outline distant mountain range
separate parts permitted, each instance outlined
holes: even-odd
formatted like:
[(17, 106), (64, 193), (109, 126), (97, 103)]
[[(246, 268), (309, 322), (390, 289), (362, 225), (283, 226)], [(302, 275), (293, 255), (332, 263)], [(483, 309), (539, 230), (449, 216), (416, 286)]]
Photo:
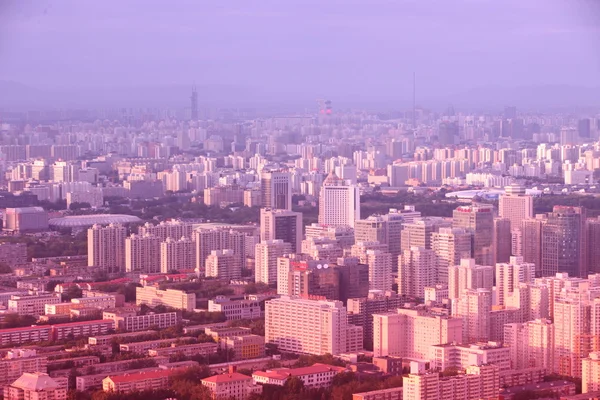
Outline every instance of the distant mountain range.
[[(192, 86), (176, 85), (120, 86), (109, 87), (107, 86), (42, 89), (11, 81), (0, 81), (0, 107), (15, 109), (69, 108), (170, 107), (179, 108), (188, 106)], [(485, 87), (475, 88), (452, 94), (442, 93), (418, 93), (416, 105), (437, 110), (444, 110), (451, 104), (456, 110), (485, 111), (499, 111), (506, 105), (513, 105), (525, 110), (564, 110), (587, 107), (600, 107), (600, 88), (562, 85), (540, 85), (536, 86), (506, 87)], [(296, 94), (292, 91), (281, 90), (276, 93), (249, 86), (245, 87), (230, 85), (197, 85), (200, 106), (217, 107), (285, 108), (301, 110), (315, 106), (315, 99), (321, 95)], [(359, 98), (338, 98), (333, 94), (329, 97), (333, 102), (334, 108), (363, 107), (374, 109), (388, 109), (411, 108), (412, 98), (395, 99), (388, 95), (378, 96), (374, 93), (369, 93)]]

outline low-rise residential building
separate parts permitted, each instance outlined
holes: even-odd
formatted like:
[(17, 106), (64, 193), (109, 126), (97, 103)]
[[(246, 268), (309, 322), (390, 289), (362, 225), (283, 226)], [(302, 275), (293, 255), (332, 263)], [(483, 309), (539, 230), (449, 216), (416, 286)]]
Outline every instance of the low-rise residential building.
[(356, 393), (352, 395), (352, 400), (403, 400), (403, 387), (398, 387), (396, 388), (385, 389), (366, 392)]
[(251, 329), (244, 327), (230, 327), (224, 326), (226, 327), (210, 327), (205, 329), (205, 334), (213, 337), (217, 342), (221, 338), (236, 336), (241, 336), (251, 334)]
[(187, 341), (193, 339), (190, 337), (182, 337), (180, 338), (176, 338), (164, 339), (149, 341), (127, 343), (119, 345), (120, 349), (120, 352), (130, 352), (140, 354), (145, 354), (151, 349), (155, 349), (163, 346), (170, 345), (179, 341)]
[(61, 385), (47, 374), (42, 372), (35, 372), (33, 373), (25, 373), (10, 385), (4, 387), (4, 400), (10, 400), (67, 400), (67, 388)]
[(145, 304), (151, 307), (162, 305), (182, 310), (191, 311), (196, 307), (196, 293), (187, 293), (183, 291), (171, 289), (161, 290), (155, 287), (149, 286), (136, 288), (136, 304), (139, 305)]
[(133, 338), (140, 337), (146, 335), (151, 335), (156, 334), (156, 331), (150, 330), (145, 331), (141, 331), (135, 332), (114, 334), (106, 335), (92, 336), (88, 338), (88, 344), (93, 345), (104, 345), (111, 344), (114, 338)]
[(108, 333), (110, 330), (114, 329), (114, 322), (111, 320), (94, 320), (90, 321), (75, 322), (60, 324), (56, 324), (51, 327), (52, 331), (51, 336), (53, 340), (59, 340), (89, 336)]
[(47, 372), (47, 357), (43, 356), (38, 356), (35, 350), (25, 349), (12, 349), (7, 352), (7, 356), (0, 360), (0, 385), (4, 386), (13, 382), (24, 373), (43, 372)]
[(228, 320), (251, 319), (261, 318), (262, 313), (259, 301), (247, 299), (234, 300), (221, 296), (217, 296), (217, 299), (209, 300), (208, 305), (208, 312), (223, 312)]
[(30, 326), (32, 327), (27, 327), (4, 329), (0, 330), (0, 346), (11, 344), (17, 345), (30, 342), (41, 342), (51, 340), (51, 326)]
[(234, 336), (230, 336), (220, 339), (221, 346), (228, 349), (232, 349), (234, 353), (234, 358), (237, 360), (241, 360), (265, 357), (265, 341), (263, 336), (248, 334), (250, 335)]
[(470, 345), (448, 344), (444, 344), (434, 345), (430, 347), (430, 352), (429, 359), (431, 362), (431, 368), (441, 370), (448, 368), (465, 368), (471, 365), (493, 364), (497, 366), (500, 371), (511, 369), (510, 356), (510, 349), (501, 345), (500, 343), (492, 342), (487, 343), (478, 343)]
[(245, 400), (253, 394), (258, 394), (262, 393), (262, 386), (255, 384), (252, 377), (235, 372), (235, 367), (230, 367), (230, 372), (219, 375), (215, 375), (201, 380), (202, 385), (210, 390), (212, 399), (216, 400), (221, 399), (228, 399)]
[(148, 350), (148, 355), (152, 357), (159, 356), (168, 356), (177, 354), (181, 354), (188, 357), (191, 356), (198, 355), (206, 357), (217, 352), (218, 346), (216, 343), (197, 343), (195, 344), (191, 344), (177, 345), (173, 344), (169, 347), (161, 347), (153, 349)]
[(35, 316), (44, 315), (45, 311), (45, 304), (56, 304), (61, 302), (60, 297), (53, 294), (40, 294), (38, 295), (13, 295), (8, 302), (8, 311), (17, 313), (20, 315), (30, 315)]
[(291, 369), (287, 368), (278, 368), (265, 371), (257, 371), (253, 373), (252, 378), (255, 383), (283, 386), (289, 377), (296, 377), (302, 380), (305, 387), (315, 388), (318, 387), (326, 387), (330, 386), (334, 377), (339, 373), (347, 371), (346, 368), (317, 363), (311, 366)]
[(102, 387), (104, 392), (128, 393), (136, 391), (164, 389), (168, 387), (170, 376), (173, 374), (174, 370), (161, 370), (157, 371), (143, 372), (116, 376), (107, 376), (102, 382)]
[(133, 313), (114, 313), (104, 313), (104, 318), (109, 318), (114, 322), (115, 328), (131, 332), (145, 330), (156, 327), (162, 329), (173, 326), (179, 323), (181, 319), (180, 315), (176, 312), (156, 313), (152, 313), (144, 315), (130, 315)]

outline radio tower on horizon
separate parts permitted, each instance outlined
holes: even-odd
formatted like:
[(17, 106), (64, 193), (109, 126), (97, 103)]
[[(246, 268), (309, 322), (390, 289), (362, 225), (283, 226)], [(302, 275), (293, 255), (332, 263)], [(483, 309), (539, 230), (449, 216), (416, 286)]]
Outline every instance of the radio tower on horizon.
[(417, 73), (413, 72), (413, 106), (412, 119), (412, 123), (413, 129), (416, 129), (416, 74)]
[(191, 120), (198, 120), (198, 97), (195, 83), (192, 88), (192, 93), (190, 98), (191, 100)]

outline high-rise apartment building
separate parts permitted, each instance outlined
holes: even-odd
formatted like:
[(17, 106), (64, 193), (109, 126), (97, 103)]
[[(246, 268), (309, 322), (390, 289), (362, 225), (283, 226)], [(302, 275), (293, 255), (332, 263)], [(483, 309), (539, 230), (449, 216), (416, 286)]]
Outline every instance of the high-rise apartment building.
[(525, 194), (525, 187), (516, 185), (505, 186), (505, 193), (499, 197), (499, 217), (509, 219), (510, 223), (511, 229), (520, 229), (522, 221), (528, 219), (533, 218), (533, 197)]
[(356, 221), (354, 228), (356, 242), (372, 242), (376, 241), (388, 245), (388, 250), (392, 256), (394, 270), (397, 270), (397, 266), (398, 257), (401, 253), (401, 235), (404, 223), (412, 222), (416, 219), (420, 218), (420, 212), (415, 211), (413, 206), (405, 206), (404, 210), (390, 209), (389, 214), (381, 215), (372, 215), (365, 219)]
[(292, 188), (291, 175), (289, 172), (281, 170), (271, 170), (269, 171), (262, 171), (261, 176), (261, 194), (262, 204), (264, 208), (287, 210), (292, 210)]
[(541, 259), (541, 270), (542, 276), (551, 276), (560, 272), (565, 272), (572, 276), (576, 276), (583, 277), (587, 276), (587, 242), (585, 226), (586, 218), (586, 208), (578, 207), (555, 206), (552, 213), (548, 213), (547, 219), (546, 223), (542, 226), (541, 237), (542, 246)]
[(276, 209), (262, 208), (260, 212), (260, 236), (261, 242), (278, 239), (291, 244), (293, 253), (299, 253), (301, 249), (302, 235), (302, 213), (280, 209)]
[(462, 319), (437, 314), (425, 308), (409, 309), (399, 308), (394, 312), (390, 312), (373, 315), (373, 351), (375, 357), (392, 356), (421, 359), (426, 359), (429, 354), (430, 346), (442, 343), (463, 342), (463, 336)]
[(223, 250), (213, 250), (210, 255), (206, 258), (206, 277), (214, 277), (222, 279), (236, 279), (241, 277), (241, 267), (239, 263), (239, 259), (231, 249), (225, 249)]
[(370, 291), (367, 297), (357, 298), (351, 298), (347, 300), (348, 323), (354, 325), (363, 327), (363, 334), (365, 349), (372, 350), (373, 342), (373, 314), (389, 312), (398, 308), (406, 303), (406, 298), (399, 296), (394, 291)]
[(421, 247), (412, 247), (409, 249), (405, 249), (399, 257), (398, 286), (398, 294), (411, 297), (424, 298), (424, 291), (425, 287), (434, 286), (437, 282), (437, 269), (436, 256), (435, 251)]
[(125, 271), (128, 272), (153, 273), (159, 273), (161, 269), (160, 262), (160, 240), (158, 237), (148, 234), (143, 235), (133, 234), (131, 236), (125, 239)]
[(387, 250), (387, 245), (376, 242), (357, 242), (351, 249), (351, 255), (358, 258), (360, 262), (369, 265), (369, 290), (391, 290), (393, 282), (392, 275), (392, 260), (391, 255)]
[(596, 392), (600, 391), (600, 352), (591, 352), (588, 357), (582, 360), (582, 393), (587, 393)]
[(486, 289), (466, 289), (460, 295), (460, 297), (452, 302), (452, 316), (458, 318), (462, 318), (463, 323), (462, 325), (463, 331), (462, 335), (463, 343), (487, 342), (490, 338), (490, 313), (492, 310), (492, 294), (490, 290)]
[(255, 281), (270, 284), (277, 284), (277, 258), (292, 253), (291, 244), (280, 240), (272, 240), (270, 241), (262, 242), (257, 244), (255, 250)]
[(494, 268), (491, 266), (485, 266), (477, 265), (474, 259), (462, 259), (459, 265), (449, 267), (448, 292), (450, 299), (455, 299), (460, 297), (465, 289), (483, 289), (492, 290), (494, 279)]
[(437, 232), (441, 229), (451, 227), (451, 222), (439, 217), (423, 217), (403, 224), (403, 229), (401, 233), (401, 250), (408, 249), (412, 247), (422, 247), (428, 249), (432, 249), (432, 239), (433, 233)]
[(254, 237), (250, 236), (245, 233), (224, 227), (218, 227), (209, 229), (198, 229), (193, 232), (193, 238), (196, 248), (196, 268), (200, 275), (204, 275), (206, 258), (210, 255), (211, 251), (229, 249), (233, 250), (236, 255), (239, 259), (239, 263), (242, 267), (246, 265), (246, 259), (249, 253), (248, 246), (255, 244)]
[(452, 226), (455, 228), (462, 228), (470, 230), (473, 234), (473, 255), (477, 264), (484, 265), (493, 265), (493, 233), (494, 229), (493, 218), (493, 207), (489, 205), (474, 204), (469, 206), (461, 206), (454, 210), (453, 215), (453, 222)]
[(589, 352), (598, 349), (591, 348), (590, 338), (590, 322), (597, 316), (591, 315), (592, 309), (587, 301), (577, 298), (560, 298), (554, 301), (553, 311), (554, 323), (554, 372), (561, 375), (580, 377), (582, 376), (582, 360), (588, 356)]
[(464, 374), (460, 374), (452, 377), (441, 377), (438, 371), (413, 371), (407, 376), (403, 376), (403, 400), (464, 400), (497, 399), (500, 386), (499, 382), (500, 380), (499, 368), (495, 365), (487, 364), (489, 365), (471, 366), (467, 367)]
[(348, 328), (346, 309), (341, 301), (312, 300), (283, 296), (279, 298), (267, 301), (265, 305), (265, 342), (276, 344), (280, 350), (293, 353), (321, 355), (328, 353), (334, 355), (345, 353), (347, 347), (346, 336)]
[(440, 228), (438, 232), (433, 232), (431, 239), (431, 247), (436, 255), (437, 282), (446, 283), (448, 282), (449, 267), (459, 265), (461, 259), (468, 259), (472, 258), (471, 250), (472, 238), (471, 233), (461, 228)]
[(158, 237), (162, 243), (168, 238), (178, 240), (183, 237), (191, 238), (193, 231), (193, 224), (179, 220), (172, 220), (168, 221), (163, 221), (156, 225), (151, 224), (149, 222), (139, 227), (138, 232), (141, 235), (149, 234)]
[(510, 349), (511, 368), (515, 370), (531, 368), (543, 368), (551, 372), (554, 368), (554, 326), (550, 320), (544, 319), (538, 319), (521, 323), (509, 323), (504, 326), (504, 336), (503, 340), (504, 346)]
[(513, 296), (521, 283), (531, 283), (535, 278), (535, 265), (531, 263), (525, 263), (522, 257), (510, 257), (510, 262), (506, 263), (497, 263), (495, 268), (496, 294), (496, 305), (507, 305), (506, 299)]
[(101, 226), (97, 224), (88, 229), (88, 265), (110, 273), (122, 271), (125, 269), (125, 250), (126, 228), (119, 224), (111, 224), (107, 226)]
[(318, 220), (319, 224), (330, 226), (349, 226), (353, 228), (355, 225), (355, 221), (360, 219), (360, 195), (359, 188), (337, 177), (333, 171), (323, 182), (319, 196), (319, 215)]
[(188, 237), (183, 237), (178, 240), (168, 237), (164, 242), (160, 243), (160, 269), (161, 273), (169, 273), (172, 271), (194, 270), (196, 266), (196, 262), (195, 258), (196, 254), (196, 247), (194, 242)]

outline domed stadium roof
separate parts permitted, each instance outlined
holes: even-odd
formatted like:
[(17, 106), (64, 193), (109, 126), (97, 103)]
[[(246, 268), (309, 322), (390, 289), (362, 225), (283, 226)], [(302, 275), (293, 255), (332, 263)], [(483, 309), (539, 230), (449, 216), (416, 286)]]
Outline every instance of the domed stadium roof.
[(49, 222), (50, 227), (61, 228), (79, 228), (92, 226), (96, 224), (105, 225), (117, 223), (122, 224), (137, 222), (141, 222), (142, 220), (136, 216), (120, 214), (94, 214), (90, 215), (70, 216), (59, 218), (50, 219)]

